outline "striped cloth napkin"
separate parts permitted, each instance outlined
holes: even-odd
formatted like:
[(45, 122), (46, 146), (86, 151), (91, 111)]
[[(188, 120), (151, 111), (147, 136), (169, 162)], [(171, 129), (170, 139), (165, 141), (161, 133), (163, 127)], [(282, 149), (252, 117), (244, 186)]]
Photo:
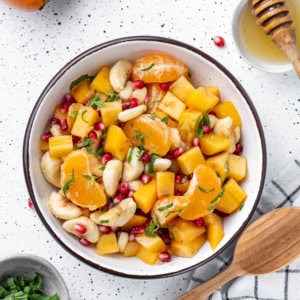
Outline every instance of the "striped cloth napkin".
[[(235, 279), (225, 285), (208, 298), (211, 300), (240, 300), (245, 299), (268, 300), (300, 300), (300, 292), (299, 288), (300, 282), (300, 259), (298, 259), (286, 267), (279, 271), (270, 274), (257, 276), (242, 276)], [(263, 214), (273, 209), (285, 206), (300, 206), (300, 159), (294, 159), (279, 175), (266, 185), (259, 204), (251, 221), (252, 222)], [(188, 290), (189, 290), (210, 278), (229, 265), (231, 260), (235, 245), (232, 245), (219, 256), (204, 266), (196, 269), (192, 275)]]

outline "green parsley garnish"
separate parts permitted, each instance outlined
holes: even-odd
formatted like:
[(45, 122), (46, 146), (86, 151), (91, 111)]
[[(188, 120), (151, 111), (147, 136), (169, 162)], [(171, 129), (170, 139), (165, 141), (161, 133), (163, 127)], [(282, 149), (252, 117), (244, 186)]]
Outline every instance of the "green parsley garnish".
[(130, 147), (130, 149), (128, 155), (127, 161), (129, 164), (132, 160), (133, 156), (134, 147)]
[(149, 66), (143, 69), (140, 70), (142, 71), (147, 71), (153, 68), (155, 64), (153, 63), (152, 62)]
[(198, 186), (198, 188), (201, 192), (205, 193), (209, 193), (215, 190), (213, 189), (215, 188), (213, 188), (209, 190), (207, 190), (200, 186)]
[(89, 179), (91, 183), (90, 183), (93, 188), (95, 182), (99, 177), (91, 175), (87, 175), (83, 174), (82, 176), (87, 179)]
[(155, 153), (151, 153), (151, 156), (149, 164), (148, 172), (149, 174), (153, 174), (154, 172), (154, 164), (155, 160), (159, 157), (159, 155)]
[(9, 276), (5, 278), (2, 285), (0, 285), (0, 299), (9, 300), (39, 300), (37, 299), (44, 300), (59, 300), (59, 297), (57, 293), (51, 296), (44, 295), (43, 286), (43, 279), (40, 273), (34, 273), (33, 277), (28, 277), (23, 275), (19, 275), (15, 277)]
[(210, 124), (210, 120), (208, 114), (206, 112), (201, 116), (199, 116), (196, 122), (195, 128), (196, 134), (196, 135), (198, 138), (203, 136), (204, 132), (203, 130), (203, 126), (209, 126)]
[(113, 102), (117, 100), (117, 93), (116, 92), (112, 92), (108, 94), (108, 97), (107, 102)]
[(90, 105), (93, 107), (101, 108), (105, 106), (103, 105), (105, 105), (103, 101), (99, 99), (101, 98), (99, 96), (98, 93), (95, 97), (90, 100)]
[(85, 137), (82, 142), (76, 143), (76, 148), (87, 147), (85, 146), (90, 146), (90, 145), (95, 143), (95, 140), (94, 139)]
[(100, 223), (101, 224), (105, 224), (109, 223), (109, 219), (104, 219), (106, 220), (100, 220), (99, 224)]
[(157, 235), (156, 232), (160, 227), (161, 226), (158, 226), (152, 219), (150, 223), (146, 228), (146, 233), (145, 231), (146, 236), (155, 237)]
[(85, 75), (82, 75), (71, 83), (69, 89), (70, 90), (71, 90), (76, 86), (86, 79), (91, 77), (87, 74), (83, 74)]
[(84, 117), (87, 112), (87, 110), (84, 110), (81, 115), (82, 120), (86, 123), (88, 123), (88, 122)]
[(173, 207), (174, 203), (173, 202), (165, 206), (159, 207), (158, 210), (159, 211), (161, 212), (170, 208)]
[(167, 115), (165, 118), (164, 116), (161, 120), (163, 123), (167, 124), (169, 120), (169, 118)]
[(63, 190), (62, 188), (64, 195), (68, 189), (70, 185), (74, 184), (75, 179), (74, 170), (72, 167), (72, 175), (71, 179), (66, 182), (63, 187)]
[(166, 214), (166, 218), (168, 218), (171, 214), (175, 213), (179, 213), (185, 210), (187, 206), (180, 208), (176, 210), (171, 211)]

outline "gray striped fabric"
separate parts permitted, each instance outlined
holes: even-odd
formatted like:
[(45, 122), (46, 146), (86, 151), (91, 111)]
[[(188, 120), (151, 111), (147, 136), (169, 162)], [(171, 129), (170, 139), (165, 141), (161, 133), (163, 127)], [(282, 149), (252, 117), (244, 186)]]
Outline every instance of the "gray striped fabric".
[[(210, 300), (219, 300), (223, 299), (230, 300), (250, 299), (265, 300), (300, 300), (300, 259), (297, 260), (285, 268), (281, 270), (271, 274), (256, 276), (243, 276), (238, 278), (227, 284), (210, 296)], [(279, 175), (266, 185), (262, 197), (251, 221), (252, 222), (261, 215), (273, 209), (285, 206), (300, 206), (300, 159), (294, 159)], [(194, 271), (189, 287), (190, 289), (200, 284), (217, 273), (222, 269), (227, 267), (231, 260), (234, 247), (234, 245), (206, 265)]]

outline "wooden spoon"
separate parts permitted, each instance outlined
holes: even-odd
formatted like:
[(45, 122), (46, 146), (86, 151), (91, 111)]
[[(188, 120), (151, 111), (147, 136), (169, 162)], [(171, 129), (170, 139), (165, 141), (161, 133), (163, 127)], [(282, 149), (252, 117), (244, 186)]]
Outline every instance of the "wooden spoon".
[(178, 298), (178, 300), (189, 300), (193, 299), (204, 300), (218, 288), (228, 281), (241, 275), (256, 275), (270, 273), (281, 269), (296, 259), (300, 254), (300, 207), (283, 207), (267, 213), (258, 219), (249, 226), (240, 237), (238, 241), (234, 252), (233, 259), (229, 267), (204, 283), (196, 287)]

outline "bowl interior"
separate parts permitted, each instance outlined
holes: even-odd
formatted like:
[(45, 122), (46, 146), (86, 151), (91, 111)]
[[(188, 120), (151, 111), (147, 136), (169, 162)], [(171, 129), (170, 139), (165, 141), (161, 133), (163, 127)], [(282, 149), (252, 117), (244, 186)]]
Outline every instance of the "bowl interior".
[[(243, 31), (240, 26), (242, 15), (251, 10), (251, 3), (247, 0), (241, 0), (235, 9), (233, 14), (232, 23), (232, 31), (234, 40), (237, 47), (240, 53), (246, 62), (260, 70), (272, 73), (279, 73), (286, 72), (292, 70), (292, 64), (288, 60), (284, 61), (270, 61), (262, 59), (260, 54), (254, 53), (253, 49), (249, 49), (249, 45), (245, 43), (243, 35)], [(249, 30), (249, 24), (243, 24), (244, 30)]]
[(43, 289), (45, 293), (49, 296), (58, 293), (61, 300), (68, 300), (69, 298), (68, 291), (66, 286), (62, 277), (56, 269), (49, 262), (42, 258), (37, 256), (26, 254), (20, 255), (15, 255), (4, 258), (0, 263), (0, 280), (1, 284), (9, 275), (15, 277), (21, 275), (32, 277), (34, 273), (38, 273), (42, 276), (43, 280)]
[[(263, 186), (265, 171), (265, 149), (263, 133), (256, 111), (246, 93), (234, 77), (213, 59), (200, 51), (187, 45), (176, 41), (153, 37), (129, 37), (102, 44), (93, 48), (78, 56), (65, 66), (49, 83), (37, 101), (29, 121), (24, 141), (24, 168), (25, 176), (30, 195), (39, 214), (45, 225), (58, 241), (71, 253), (87, 263), (102, 270), (122, 276), (140, 278), (152, 278), (160, 276), (170, 276), (175, 273), (184, 272), (205, 263), (226, 248), (237, 235), (246, 225), (255, 208)], [(88, 73), (93, 75), (102, 65), (110, 65), (120, 59), (132, 60), (143, 55), (155, 52), (165, 52), (179, 58), (189, 66), (194, 85), (217, 85), (221, 91), (222, 99), (231, 99), (237, 107), (243, 121), (242, 132), (243, 137), (244, 153), (248, 161), (248, 175), (242, 186), (248, 195), (244, 208), (237, 213), (227, 218), (224, 224), (225, 236), (216, 250), (212, 251), (207, 244), (192, 258), (181, 258), (177, 257), (169, 263), (155, 266), (149, 266), (143, 263), (136, 258), (122, 258), (118, 256), (98, 256), (92, 249), (80, 245), (77, 240), (63, 230), (60, 223), (49, 211), (47, 204), (49, 196), (54, 187), (47, 183), (43, 177), (40, 167), (41, 153), (39, 149), (40, 136), (45, 129), (47, 120), (52, 114), (56, 105), (61, 101), (63, 95), (68, 92), (69, 84), (80, 75)]]

